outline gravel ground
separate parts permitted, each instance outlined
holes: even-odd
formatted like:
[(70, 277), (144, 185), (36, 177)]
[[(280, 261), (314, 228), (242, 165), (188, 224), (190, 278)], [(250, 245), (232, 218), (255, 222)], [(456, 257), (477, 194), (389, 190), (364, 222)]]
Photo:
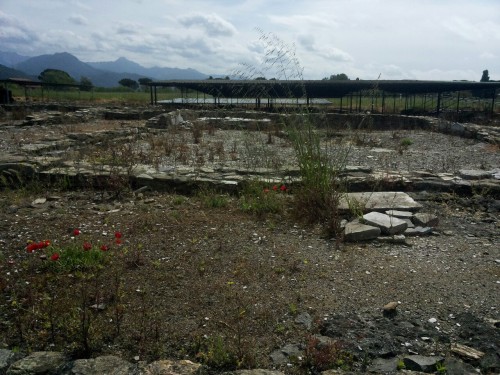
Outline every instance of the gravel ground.
[[(42, 190), (37, 192), (4, 191), (0, 196), (0, 242), (1, 330), (6, 333), (2, 340), (9, 346), (29, 345), (31, 349), (65, 348), (63, 328), (54, 343), (42, 334), (44, 329), (26, 317), (24, 341), (20, 340), (12, 309), (13, 299), (24, 305), (20, 310), (44, 320), (43, 282), (23, 266), (30, 255), (24, 249), (28, 239), (69, 240), (72, 228), (78, 227), (92, 240), (103, 240), (103, 232), (122, 231), (128, 249), (142, 249), (134, 266), (121, 270), (124, 312), (122, 334), (113, 340), (97, 335), (95, 353), (115, 353), (130, 359), (137, 355), (148, 357), (187, 357), (200, 361), (208, 352), (210, 339), (219, 335), (244, 355), (245, 365), (272, 368), (268, 353), (289, 343), (303, 342), (309, 333), (322, 332), (323, 323), (336, 316), (364, 316), (369, 320), (377, 320), (385, 303), (399, 301), (400, 317), (424, 324), (431, 318), (438, 319), (432, 330), (448, 335), (450, 341), (458, 340), (459, 317), (466, 313), (480, 320), (499, 320), (500, 256), (499, 203), (482, 197), (462, 197), (421, 193), (413, 196), (424, 206), (423, 211), (436, 214), (440, 221), (434, 236), (409, 239), (407, 245), (387, 244), (377, 242), (336, 245), (335, 241), (322, 237), (320, 228), (304, 226), (294, 220), (288, 211), (260, 218), (242, 212), (237, 197), (228, 198), (223, 208), (208, 208), (200, 197), (185, 197), (147, 192), (140, 198), (127, 194), (118, 198), (111, 194), (88, 191), (67, 192)], [(497, 147), (447, 135), (418, 131), (374, 132), (344, 136), (352, 145), (348, 164), (372, 166), (376, 169), (427, 170), (438, 172), (453, 172), (459, 169), (496, 168), (500, 167), (500, 154)], [(292, 159), (288, 142), (278, 137), (268, 145), (268, 134), (236, 133), (216, 131), (214, 136), (204, 135), (204, 146), (191, 144), (188, 163), (196, 164), (195, 149), (217, 143), (217, 137), (225, 137), (224, 163), (248, 162), (250, 155), (261, 155), (263, 160), (250, 163), (254, 166), (269, 166), (271, 158), (277, 164), (287, 164)], [(62, 125), (25, 128), (4, 126), (1, 130), (0, 152), (15, 151), (36, 139), (61, 139), (67, 132)], [(112, 311), (104, 311), (95, 324), (103, 333), (112, 328)], [(313, 319), (310, 331), (295, 322), (296, 316), (306, 311)], [(498, 345), (494, 328), (483, 337), (484, 347)], [(78, 303), (67, 296), (75, 294), (77, 286), (69, 277), (65, 303)], [(116, 122), (116, 128), (142, 127), (144, 122)], [(446, 353), (446, 347), (429, 347), (420, 354)], [(73, 132), (88, 130), (89, 124), (71, 125)], [(412, 140), (406, 150), (397, 149), (404, 138)], [(100, 279), (103, 297), (107, 295), (107, 281)], [(32, 204), (35, 198), (50, 198), (41, 205)], [(190, 130), (175, 136), (191, 140)], [(32, 285), (34, 297), (21, 285)], [(234, 160), (229, 155), (236, 141)], [(61, 309), (61, 315), (69, 319), (69, 315)]]

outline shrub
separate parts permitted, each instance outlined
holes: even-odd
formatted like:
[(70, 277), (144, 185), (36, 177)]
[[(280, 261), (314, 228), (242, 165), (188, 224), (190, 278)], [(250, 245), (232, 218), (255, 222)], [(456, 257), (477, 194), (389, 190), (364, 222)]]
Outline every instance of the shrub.
[(240, 206), (242, 211), (251, 213), (261, 217), (265, 216), (267, 214), (282, 214), (285, 208), (287, 188), (285, 184), (275, 184), (270, 187), (258, 181), (250, 181), (244, 188), (240, 196)]

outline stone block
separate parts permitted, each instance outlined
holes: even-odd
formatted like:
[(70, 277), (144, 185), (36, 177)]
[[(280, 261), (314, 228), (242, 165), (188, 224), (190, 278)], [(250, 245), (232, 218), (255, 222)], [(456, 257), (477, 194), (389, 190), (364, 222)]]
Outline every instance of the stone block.
[(345, 240), (350, 242), (354, 242), (370, 240), (375, 239), (379, 236), (381, 232), (380, 228), (373, 226), (362, 224), (356, 221), (352, 222), (346, 224), (345, 229)]
[(427, 213), (418, 213), (414, 215), (412, 219), (413, 223), (417, 226), (428, 227), (435, 227), (438, 225), (439, 221), (438, 217), (435, 215)]
[(382, 233), (388, 235), (402, 234), (407, 228), (407, 223), (403, 220), (378, 212), (371, 212), (364, 215), (363, 218), (368, 225), (379, 227)]
[(375, 211), (384, 212), (388, 210), (408, 211), (415, 212), (422, 208), (422, 205), (417, 202), (407, 194), (403, 192), (364, 192), (362, 193), (349, 193), (342, 197), (339, 205), (339, 209), (345, 211), (352, 209), (354, 206), (360, 208), (365, 212), (370, 211)]

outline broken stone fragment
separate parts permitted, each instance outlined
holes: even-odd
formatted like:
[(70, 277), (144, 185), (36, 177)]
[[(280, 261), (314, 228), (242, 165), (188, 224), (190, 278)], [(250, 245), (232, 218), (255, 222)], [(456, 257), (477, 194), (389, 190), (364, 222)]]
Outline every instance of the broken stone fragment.
[(362, 224), (356, 221), (345, 224), (345, 240), (349, 242), (354, 242), (370, 240), (375, 239), (379, 236), (381, 232), (380, 228), (373, 226)]
[(419, 227), (411, 228), (407, 228), (404, 233), (404, 235), (409, 236), (424, 236), (432, 234), (432, 228), (430, 227), (425, 227), (417, 226)]
[(435, 227), (438, 225), (439, 221), (438, 217), (435, 215), (427, 213), (418, 213), (413, 216), (412, 222), (417, 226), (428, 227)]
[(413, 213), (409, 211), (392, 210), (388, 210), (384, 212), (390, 216), (396, 217), (402, 219), (410, 219), (413, 215)]
[(407, 223), (403, 220), (388, 215), (383, 213), (377, 212), (371, 212), (364, 215), (363, 218), (368, 225), (379, 227), (383, 234), (391, 235), (400, 234), (404, 232), (407, 228)]
[(394, 311), (399, 306), (399, 302), (398, 302), (392, 301), (394, 302), (390, 302), (385, 305), (384, 304), (383, 310), (386, 311)]
[(416, 371), (420, 371), (428, 373), (432, 373), (436, 371), (436, 364), (443, 362), (444, 358), (439, 356), (428, 356), (414, 355), (404, 356), (403, 360), (406, 370)]
[(454, 342), (451, 346), (451, 351), (459, 356), (474, 360), (476, 360), (481, 359), (484, 355), (485, 353), (470, 347), (461, 344), (455, 343)]

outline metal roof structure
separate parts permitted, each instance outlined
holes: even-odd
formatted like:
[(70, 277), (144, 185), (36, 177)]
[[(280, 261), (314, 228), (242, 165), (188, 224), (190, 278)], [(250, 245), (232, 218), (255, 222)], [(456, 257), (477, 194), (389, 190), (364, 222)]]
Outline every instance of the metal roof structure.
[(155, 81), (148, 83), (152, 90), (157, 87), (176, 87), (182, 89), (190, 89), (202, 92), (215, 97), (259, 97), (282, 98), (338, 98), (346, 96), (352, 93), (369, 90), (380, 90), (387, 93), (416, 94), (451, 92), (473, 90), (495, 90), (500, 88), (500, 82), (441, 81), (382, 80), (348, 80), (344, 81), (324, 80), (304, 80), (296, 81), (266, 80), (226, 80), (213, 79), (209, 80), (181, 80)]
[(50, 83), (38, 81), (22, 78), (9, 78), (7, 79), (1, 79), (0, 82), (5, 84), (9, 83), (16, 84), (23, 87), (75, 87), (79, 88), (83, 87), (87, 87), (87, 86), (79, 84), (54, 83)]
[[(36, 88), (40, 87), (43, 93), (44, 88), (78, 88), (79, 90), (92, 88), (92, 86), (88, 86), (75, 83), (76, 84), (56, 83), (50, 83), (33, 80), (28, 79), (24, 78), (10, 78), (6, 79), (0, 79), (0, 83), (2, 83), (5, 89), (7, 86), (7, 84), (14, 84), (23, 87), (25, 91), (25, 99), (28, 100), (28, 95), (27, 88)], [(7, 99), (6, 102), (9, 103), (11, 98), (7, 95), (4, 99)]]
[[(404, 112), (411, 111), (411, 102), (415, 103), (416, 96), (424, 97), (424, 110), (428, 111), (433, 107), (432, 113), (439, 115), (441, 111), (450, 108), (450, 97), (455, 97), (454, 111), (458, 114), (462, 110), (460, 106), (462, 97), (472, 96), (482, 100), (491, 100), (491, 104), (482, 108), (491, 114), (495, 111), (495, 102), (500, 86), (500, 81), (488, 82), (454, 81), (383, 80), (347, 80), (343, 81), (327, 80), (245, 80), (211, 79), (207, 80), (181, 80), (153, 81), (146, 84), (150, 87), (151, 105), (164, 104), (169, 101), (158, 101), (157, 92), (157, 87), (174, 87), (180, 89), (182, 95), (190, 89), (211, 96), (213, 105), (218, 106), (236, 102), (238, 106), (250, 100), (254, 100), (256, 109), (261, 107), (261, 100), (267, 100), (267, 107), (271, 107), (284, 98), (295, 100), (297, 105), (315, 105), (318, 99), (329, 100), (340, 97), (340, 111), (342, 111), (342, 99), (346, 97), (349, 101), (349, 111), (352, 112), (354, 96), (358, 113), (362, 108), (361, 102), (362, 97), (371, 97), (373, 111), (374, 98), (381, 97), (382, 107), (382, 114), (384, 111), (386, 98), (393, 97), (393, 110), (395, 114), (396, 102), (396, 97), (404, 97)], [(194, 102), (199, 104), (198, 95), (196, 101), (181, 97), (181, 104), (188, 105)], [(210, 100), (203, 98), (201, 104), (207, 104)], [(430, 97), (430, 104), (427, 104), (426, 96)]]

